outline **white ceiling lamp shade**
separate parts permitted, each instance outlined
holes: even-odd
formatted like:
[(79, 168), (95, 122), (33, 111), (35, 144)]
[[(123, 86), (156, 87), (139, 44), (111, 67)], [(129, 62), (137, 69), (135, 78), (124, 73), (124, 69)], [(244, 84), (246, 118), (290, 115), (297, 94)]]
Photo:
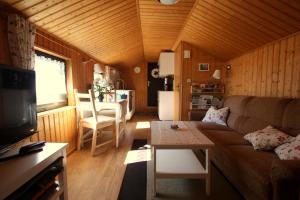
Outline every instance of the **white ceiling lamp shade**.
[(171, 5), (175, 4), (180, 0), (158, 0), (161, 4), (166, 5)]
[(94, 73), (103, 74), (104, 73), (103, 69), (102, 69), (100, 64), (96, 63), (95, 65), (94, 63)]
[(219, 80), (220, 78), (221, 80), (221, 70), (217, 69), (218, 70), (215, 70), (212, 77), (215, 79)]

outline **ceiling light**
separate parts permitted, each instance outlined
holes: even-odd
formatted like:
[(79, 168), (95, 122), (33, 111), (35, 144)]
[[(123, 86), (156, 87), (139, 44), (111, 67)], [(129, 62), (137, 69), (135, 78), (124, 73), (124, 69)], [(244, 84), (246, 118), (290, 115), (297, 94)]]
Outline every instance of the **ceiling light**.
[(167, 5), (171, 5), (175, 4), (180, 0), (157, 0), (162, 4)]

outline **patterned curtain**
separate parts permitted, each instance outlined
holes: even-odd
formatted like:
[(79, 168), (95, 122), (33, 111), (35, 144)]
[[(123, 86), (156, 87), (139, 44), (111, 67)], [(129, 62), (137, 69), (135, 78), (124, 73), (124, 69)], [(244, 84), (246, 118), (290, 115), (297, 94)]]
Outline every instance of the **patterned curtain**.
[(8, 16), (8, 40), (10, 53), (12, 60), (13, 65), (19, 67), (27, 69), (34, 69), (34, 45), (36, 30), (35, 26), (28, 21), (24, 18), (16, 14), (12, 14)]

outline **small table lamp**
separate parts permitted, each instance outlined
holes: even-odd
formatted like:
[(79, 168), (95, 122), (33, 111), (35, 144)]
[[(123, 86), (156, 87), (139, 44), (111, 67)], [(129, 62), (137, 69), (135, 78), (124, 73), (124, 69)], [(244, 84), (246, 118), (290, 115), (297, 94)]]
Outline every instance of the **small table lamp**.
[(221, 79), (221, 70), (217, 69), (218, 70), (215, 70), (212, 76), (213, 78), (218, 80)]

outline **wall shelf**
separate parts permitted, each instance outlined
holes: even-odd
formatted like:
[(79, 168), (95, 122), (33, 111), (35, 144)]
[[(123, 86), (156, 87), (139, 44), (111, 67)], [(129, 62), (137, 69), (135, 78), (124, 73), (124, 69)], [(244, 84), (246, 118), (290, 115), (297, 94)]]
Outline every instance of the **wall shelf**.
[(193, 113), (197, 113), (202, 118), (204, 117), (207, 110), (212, 106), (218, 108), (222, 106), (223, 96), (224, 96), (225, 88), (223, 85), (205, 84), (192, 84), (190, 91), (190, 95), (189, 118), (190, 120)]

